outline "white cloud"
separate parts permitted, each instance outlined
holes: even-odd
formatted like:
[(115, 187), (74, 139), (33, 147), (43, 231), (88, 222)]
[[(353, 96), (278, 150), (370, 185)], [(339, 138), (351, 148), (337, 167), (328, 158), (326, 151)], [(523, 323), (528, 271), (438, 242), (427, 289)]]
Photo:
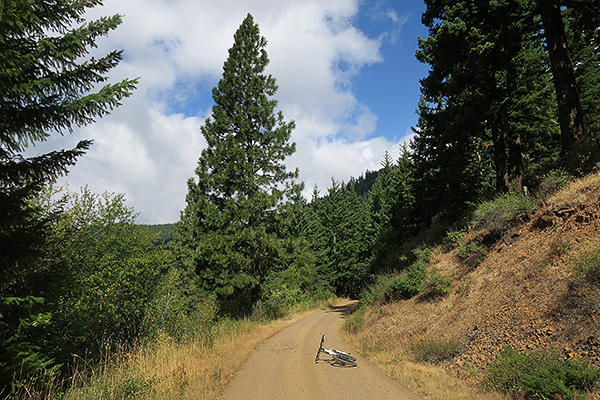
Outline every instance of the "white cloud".
[[(146, 223), (175, 222), (185, 204), (186, 180), (194, 174), (195, 165), (205, 144), (199, 129), (208, 111), (196, 116), (173, 113), (173, 100), (193, 102), (191, 95), (211, 96), (209, 92), (198, 93), (197, 84), (208, 82), (212, 88), (218, 80), (235, 32), (247, 14), (252, 13), (268, 43), (267, 50), (271, 61), (268, 70), (277, 80), (279, 87), (276, 97), (287, 120), (294, 119), (298, 126), (292, 137), (299, 151), (288, 161), (290, 168), (300, 167), (300, 179), (306, 181), (307, 196), (315, 183), (323, 190), (330, 186), (332, 176), (341, 181), (378, 168), (385, 150), (396, 155), (398, 144), (373, 136), (378, 117), (366, 106), (358, 102), (352, 91), (352, 80), (363, 66), (383, 61), (380, 53), (381, 39), (368, 38), (352, 24), (359, 8), (359, 0), (231, 0), (209, 1), (185, 0), (105, 0), (105, 6), (93, 9), (90, 18), (118, 13), (124, 15), (124, 23), (106, 38), (100, 38), (97, 53), (104, 54), (116, 48), (124, 49), (124, 61), (110, 74), (113, 80), (141, 76), (139, 88), (119, 109), (96, 123), (75, 132), (71, 138), (59, 138), (46, 145), (53, 148), (73, 146), (78, 138), (91, 138), (96, 141), (91, 150), (80, 160), (66, 179), (73, 188), (87, 184), (94, 192), (111, 191), (125, 193), (129, 203), (142, 213), (140, 221)], [(386, 16), (401, 26), (402, 22), (397, 14), (391, 12)]]

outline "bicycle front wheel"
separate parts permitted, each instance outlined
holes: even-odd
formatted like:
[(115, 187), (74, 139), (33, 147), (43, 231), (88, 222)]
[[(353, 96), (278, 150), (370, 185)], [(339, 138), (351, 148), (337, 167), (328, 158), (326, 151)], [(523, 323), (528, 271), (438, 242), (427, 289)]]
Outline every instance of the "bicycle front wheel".
[(335, 354), (343, 358), (347, 359), (351, 361), (356, 361), (356, 358), (344, 352), (337, 350), (333, 350)]

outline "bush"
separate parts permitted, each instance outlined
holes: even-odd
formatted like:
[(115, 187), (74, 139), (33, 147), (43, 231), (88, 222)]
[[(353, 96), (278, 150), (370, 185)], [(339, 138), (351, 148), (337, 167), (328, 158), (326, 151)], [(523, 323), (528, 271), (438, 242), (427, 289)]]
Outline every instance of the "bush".
[(589, 282), (595, 284), (600, 284), (600, 246), (596, 246), (596, 247), (586, 252), (580, 257), (572, 261), (572, 264), (575, 270), (579, 272), (583, 278), (584, 278)]
[(376, 282), (362, 291), (359, 297), (359, 301), (362, 306), (384, 301), (392, 301), (411, 298), (419, 293), (421, 286), (427, 275), (427, 268), (430, 258), (433, 253), (429, 248), (415, 251), (417, 260), (407, 268), (399, 273), (382, 275), (378, 276)]
[(533, 202), (529, 197), (517, 192), (511, 192), (502, 195), (491, 201), (481, 203), (474, 212), (473, 224), (478, 227), (486, 230), (492, 234), (500, 234), (504, 232), (520, 217), (533, 211), (536, 208)]
[(600, 369), (592, 366), (588, 360), (581, 359), (563, 360), (557, 352), (541, 352), (522, 354), (510, 347), (506, 347), (500, 352), (496, 361), (489, 369), (490, 374), (487, 379), (487, 384), (489, 388), (506, 394), (521, 395), (527, 398), (550, 399), (560, 398), (566, 400), (583, 398), (582, 393), (591, 389), (600, 379)]
[(453, 249), (459, 246), (463, 241), (465, 235), (463, 232), (457, 231), (449, 231), (451, 232), (447, 232), (447, 237)]
[(458, 258), (465, 264), (469, 266), (475, 267), (482, 263), (487, 255), (488, 251), (486, 247), (476, 241), (471, 241), (471, 242), (459, 244), (458, 248), (457, 253)]
[(420, 294), (426, 297), (437, 297), (446, 295), (450, 293), (451, 287), (452, 279), (438, 272), (437, 268), (432, 267), (428, 274), (426, 278), (421, 284), (420, 290)]
[(427, 271), (425, 266), (419, 263), (414, 263), (406, 270), (391, 282), (388, 293), (386, 293), (386, 300), (389, 301), (404, 299), (408, 299), (418, 294), (421, 287), (421, 285), (427, 274)]
[(422, 284), (427, 275), (427, 267), (429, 264), (432, 253), (431, 249), (425, 248), (425, 249), (416, 251), (417, 260), (412, 264), (391, 282), (386, 298), (387, 301), (411, 298), (419, 293)]
[(415, 344), (411, 347), (411, 351), (416, 361), (434, 363), (443, 361), (451, 358), (461, 353), (463, 346), (458, 342), (453, 340), (435, 339), (427, 339)]
[(362, 328), (364, 324), (365, 308), (361, 308), (345, 319), (341, 329), (351, 334), (355, 334), (359, 332)]
[(144, 322), (145, 334), (148, 339), (159, 342), (165, 340), (183, 341), (196, 340), (202, 340), (208, 345), (212, 339), (211, 330), (217, 320), (218, 308), (215, 302), (207, 299), (200, 299), (193, 295), (191, 288), (186, 282), (182, 272), (176, 268), (172, 268), (162, 277), (153, 300), (149, 303)]

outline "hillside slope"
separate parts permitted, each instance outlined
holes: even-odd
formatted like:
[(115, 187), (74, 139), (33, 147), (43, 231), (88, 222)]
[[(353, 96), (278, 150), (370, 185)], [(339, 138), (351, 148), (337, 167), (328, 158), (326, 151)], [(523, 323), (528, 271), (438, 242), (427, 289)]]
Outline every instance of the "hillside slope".
[[(462, 348), (458, 355), (435, 365), (452, 375), (477, 383), (482, 381), (490, 365), (505, 346), (510, 346), (521, 352), (539, 349), (551, 349), (560, 351), (566, 358), (583, 357), (600, 367), (600, 285), (591, 283), (583, 277), (577, 266), (600, 263), (600, 174), (594, 174), (571, 184), (565, 189), (542, 201), (535, 212), (527, 216), (501, 238), (489, 244), (489, 251), (483, 262), (476, 266), (465, 265), (457, 256), (457, 250), (449, 247), (437, 249), (430, 266), (452, 279), (452, 293), (440, 298), (428, 299), (418, 296), (409, 300), (373, 306), (366, 313), (363, 327), (351, 337), (351, 342), (365, 354), (379, 357), (379, 362), (390, 370), (394, 369), (394, 360), (411, 360), (411, 346), (427, 340), (460, 343)], [(471, 230), (464, 236), (467, 241), (483, 240), (487, 232)]]

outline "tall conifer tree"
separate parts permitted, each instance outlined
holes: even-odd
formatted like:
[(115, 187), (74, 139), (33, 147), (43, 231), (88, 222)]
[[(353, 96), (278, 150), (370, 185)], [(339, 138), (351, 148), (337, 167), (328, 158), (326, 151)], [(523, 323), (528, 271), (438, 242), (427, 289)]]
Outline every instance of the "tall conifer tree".
[(88, 140), (82, 141), (74, 149), (53, 151), (36, 157), (24, 158), (23, 152), (27, 146), (44, 140), (52, 134), (70, 132), (73, 125), (82, 126), (107, 113), (119, 104), (122, 98), (129, 96), (137, 81), (127, 79), (114, 84), (105, 84), (94, 93), (95, 88), (107, 80), (106, 73), (116, 66), (122, 58), (120, 51), (114, 51), (99, 59), (88, 57), (89, 49), (95, 47), (96, 38), (107, 34), (121, 23), (121, 16), (117, 15), (86, 23), (83, 18), (86, 9), (102, 4), (102, 0), (2, 0), (0, 4), (0, 393), (11, 384), (13, 390), (19, 386), (19, 380), (42, 370), (50, 371), (54, 361), (48, 359), (42, 336), (43, 327), (51, 322), (51, 298), (61, 286), (58, 266), (46, 257), (46, 242), (48, 235), (48, 219), (42, 216), (42, 210), (32, 205), (30, 199), (39, 193), (42, 187), (67, 171), (92, 143)]
[[(520, 189), (529, 172), (535, 168), (548, 168), (557, 158), (553, 149), (559, 134), (553, 126), (553, 95), (547, 71), (549, 62), (538, 33), (542, 28), (529, 0), (517, 0), (490, 2), (483, 0), (448, 1), (444, 0), (426, 0), (427, 9), (423, 16), (423, 23), (429, 27), (429, 38), (419, 40), (418, 60), (432, 65), (427, 77), (421, 81), (422, 100), (419, 106), (420, 120), (412, 146), (417, 180), (415, 187), (425, 198), (416, 206), (427, 208), (420, 213), (428, 219), (440, 212), (457, 218), (465, 211), (467, 202), (477, 201), (493, 194), (490, 185), (498, 192)], [(533, 160), (537, 165), (529, 164)]]
[(224, 64), (222, 78), (213, 90), (214, 104), (211, 117), (207, 118), (201, 130), (208, 146), (202, 153), (195, 171), (197, 179), (188, 180), (187, 205), (181, 216), (175, 238), (175, 247), (179, 259), (189, 270), (201, 292), (206, 295), (215, 296), (221, 307), (222, 312), (230, 314), (244, 314), (261, 299), (261, 285), (269, 272), (282, 266), (277, 265), (280, 253), (286, 249), (282, 240), (285, 235), (282, 221), (286, 210), (300, 194), (303, 185), (295, 183), (299, 171), (288, 171), (282, 161), (295, 152), (295, 145), (289, 141), (295, 122), (285, 122), (282, 112), (276, 112), (277, 101), (271, 98), (277, 91), (276, 79), (264, 73), (269, 61), (265, 48), (267, 44), (252, 16), (248, 14), (234, 36), (234, 43)]

